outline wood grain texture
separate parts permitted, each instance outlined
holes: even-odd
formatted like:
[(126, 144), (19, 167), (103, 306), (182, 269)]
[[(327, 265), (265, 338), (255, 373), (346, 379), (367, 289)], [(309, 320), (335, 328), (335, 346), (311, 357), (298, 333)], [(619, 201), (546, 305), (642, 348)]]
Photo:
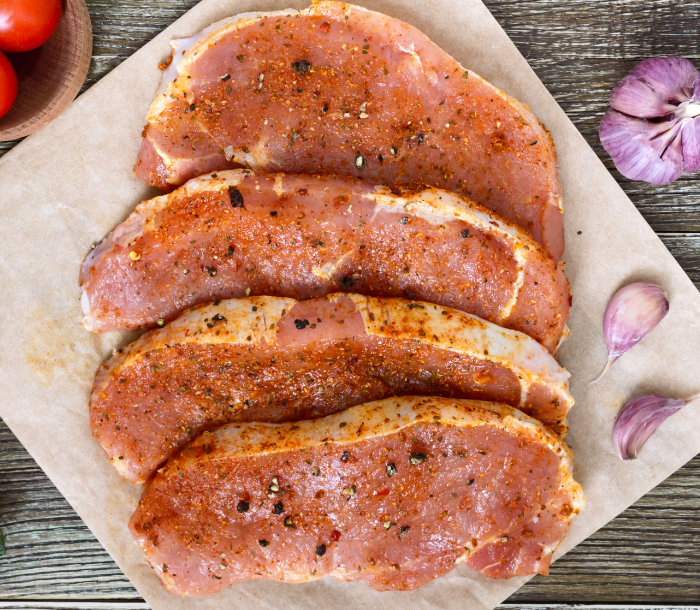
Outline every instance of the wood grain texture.
[[(700, 172), (662, 188), (626, 180), (619, 175), (597, 139), (598, 122), (606, 108), (610, 89), (636, 62), (649, 56), (682, 55), (700, 66), (700, 0), (484, 0), (541, 79), (698, 287), (700, 287)], [(621, 610), (634, 603), (663, 607), (700, 605), (700, 456), (554, 565), (550, 577), (536, 577), (511, 598), (505, 608), (567, 610), (572, 607), (552, 604), (584, 604), (591, 610)], [(0, 525), (8, 535), (8, 555), (0, 560), (0, 609), (48, 608), (146, 610), (146, 606), (128, 581), (4, 424), (0, 424)], [(191, 0), (87, 0), (93, 22), (94, 44), (91, 66), (84, 89), (101, 78), (196, 3)], [(0, 143), (0, 155), (15, 143)]]

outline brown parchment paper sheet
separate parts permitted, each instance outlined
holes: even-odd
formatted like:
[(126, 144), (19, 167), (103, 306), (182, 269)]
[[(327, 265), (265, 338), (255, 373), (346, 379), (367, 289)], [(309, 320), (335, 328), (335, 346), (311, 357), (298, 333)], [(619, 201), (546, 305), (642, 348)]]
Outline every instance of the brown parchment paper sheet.
[[(175, 598), (162, 588), (127, 531), (127, 523), (141, 491), (118, 476), (89, 432), (87, 404), (95, 370), (112, 349), (130, 339), (128, 333), (90, 334), (81, 327), (78, 280), (79, 266), (88, 249), (128, 215), (139, 201), (155, 194), (132, 175), (147, 107), (160, 82), (157, 64), (169, 54), (168, 40), (191, 35), (214, 21), (241, 12), (305, 7), (299, 0), (205, 0), (75, 101), (65, 114), (0, 159), (0, 414), (155, 610), (236, 608), (335, 609), (491, 609), (527, 580), (488, 581), (463, 566), (413, 593), (376, 593), (364, 584), (343, 583), (330, 579), (298, 585), (259, 581), (242, 584), (209, 598)], [(685, 397), (700, 392), (700, 294), (596, 157), (480, 0), (365, 0), (364, 5), (414, 24), (464, 65), (530, 106), (551, 131), (556, 142), (565, 194), (566, 271), (575, 295), (569, 325), (573, 334), (560, 350), (559, 358), (572, 374), (572, 392), (578, 401), (571, 413), (568, 442), (574, 450), (576, 475), (586, 491), (588, 505), (557, 552), (559, 556), (598, 529), (700, 451), (700, 405), (691, 405), (666, 422), (646, 445), (639, 460), (625, 463), (614, 455), (609, 432), (618, 408), (630, 396), (653, 392)], [(605, 363), (606, 351), (602, 336), (602, 316), (607, 300), (623, 283), (643, 278), (661, 283), (670, 294), (670, 314), (651, 335), (621, 359), (598, 385), (586, 386)]]

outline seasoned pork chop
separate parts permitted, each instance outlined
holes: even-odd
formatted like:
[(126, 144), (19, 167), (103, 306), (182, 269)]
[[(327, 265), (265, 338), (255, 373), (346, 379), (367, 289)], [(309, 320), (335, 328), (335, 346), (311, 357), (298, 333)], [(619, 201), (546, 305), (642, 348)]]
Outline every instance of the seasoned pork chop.
[(93, 432), (119, 473), (135, 483), (143, 482), (178, 449), (201, 432), (232, 421), (259, 421), (280, 422), (322, 417), (368, 401), (394, 395), (423, 394), (496, 401), (515, 406), (564, 434), (567, 413), (574, 401), (568, 392), (568, 373), (535, 341), (516, 331), (502, 329), (470, 315), (433, 304), (399, 299), (377, 299), (351, 294), (336, 294), (325, 298), (301, 302), (290, 299), (263, 297), (224, 301), (190, 311), (162, 329), (148, 333), (104, 364), (97, 373), (90, 404), (90, 419)]
[(395, 19), (353, 5), (323, 1), (303, 11), (288, 10), (269, 14), (244, 14), (218, 22), (191, 39), (173, 41), (173, 59), (163, 76), (163, 84), (149, 109), (144, 139), (135, 171), (142, 180), (168, 190), (208, 171), (239, 167), (271, 171), (341, 174), (389, 184), (423, 183), (464, 194), (526, 230), (558, 261), (564, 249), (561, 190), (554, 146), (550, 135), (529, 109), (460, 65), (415, 28)]
[(536, 421), (511, 408), (493, 403), (435, 398), (405, 397), (365, 404), (319, 420), (280, 425), (257, 423), (230, 424), (200, 437), (169, 462), (146, 489), (129, 525), (152, 567), (170, 592), (181, 595), (206, 595), (249, 579), (271, 579), (289, 582), (305, 582), (331, 575), (340, 580), (363, 581), (376, 590), (412, 590), (446, 573), (462, 562), (492, 579), (548, 572), (551, 556), (584, 503), (583, 492), (572, 476), (571, 453), (562, 441)]
[(343, 290), (371, 295), (415, 298), (453, 307), (532, 336), (553, 352), (560, 340), (569, 311), (570, 291), (562, 270), (528, 235), (464, 197), (430, 188), (414, 191), (373, 187), (357, 179), (294, 175), (258, 176), (244, 169), (203, 176), (173, 193), (145, 202), (85, 259), (81, 276), (86, 327), (97, 331), (154, 326), (159, 319), (169, 321), (191, 305), (217, 299), (259, 294), (305, 299)]

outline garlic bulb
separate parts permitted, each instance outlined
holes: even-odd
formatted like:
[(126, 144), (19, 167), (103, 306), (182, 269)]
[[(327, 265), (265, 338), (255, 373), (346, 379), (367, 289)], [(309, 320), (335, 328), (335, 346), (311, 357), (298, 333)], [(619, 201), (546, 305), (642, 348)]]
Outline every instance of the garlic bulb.
[(624, 460), (636, 459), (638, 452), (657, 429), (665, 420), (697, 397), (688, 400), (668, 398), (664, 396), (646, 395), (625, 404), (620, 411), (614, 424), (612, 434), (614, 446), (619, 457)]
[(600, 124), (599, 133), (602, 145), (610, 155), (619, 171), (628, 178), (661, 185), (675, 181), (684, 173), (697, 171), (700, 167), (700, 80), (698, 72), (691, 62), (681, 57), (648, 58), (635, 66), (630, 73), (617, 84), (610, 94), (611, 109), (606, 112)]
[(612, 298), (605, 309), (603, 329), (608, 351), (608, 360), (601, 374), (590, 383), (596, 383), (619, 357), (635, 345), (657, 326), (669, 311), (669, 304), (664, 290), (659, 285), (643, 282), (636, 282), (623, 287)]

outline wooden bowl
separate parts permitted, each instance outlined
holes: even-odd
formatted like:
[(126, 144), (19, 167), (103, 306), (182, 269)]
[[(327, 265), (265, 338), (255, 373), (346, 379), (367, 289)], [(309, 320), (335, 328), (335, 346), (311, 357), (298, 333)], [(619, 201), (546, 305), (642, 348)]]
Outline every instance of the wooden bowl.
[(65, 110), (77, 95), (86, 77), (90, 63), (92, 47), (92, 28), (85, 0), (64, 0), (64, 8), (60, 23), (51, 38), (42, 46), (32, 51), (7, 55), (17, 74), (19, 85), (18, 96), (11, 110), (0, 119), (0, 141), (8, 141), (26, 136), (42, 128)]

